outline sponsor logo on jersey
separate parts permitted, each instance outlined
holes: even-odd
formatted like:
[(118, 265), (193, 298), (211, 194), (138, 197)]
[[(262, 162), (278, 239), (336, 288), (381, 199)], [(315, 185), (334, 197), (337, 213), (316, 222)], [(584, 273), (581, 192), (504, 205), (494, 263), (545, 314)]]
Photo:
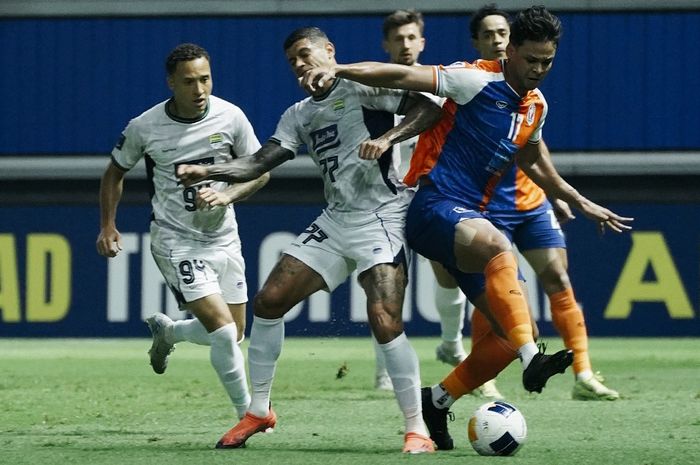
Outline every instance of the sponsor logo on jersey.
[(463, 207), (454, 207), (452, 211), (458, 214), (467, 213), (465, 212), (469, 211), (469, 210)]
[(222, 142), (223, 142), (223, 137), (221, 133), (216, 133), (209, 136), (209, 144), (213, 146)]
[(337, 124), (334, 124), (309, 133), (312, 141), (312, 150), (318, 155), (328, 150), (339, 146), (340, 143)]
[(528, 126), (530, 126), (533, 124), (535, 117), (536, 107), (535, 103), (531, 103), (528, 109), (528, 111), (526, 117), (526, 121)]

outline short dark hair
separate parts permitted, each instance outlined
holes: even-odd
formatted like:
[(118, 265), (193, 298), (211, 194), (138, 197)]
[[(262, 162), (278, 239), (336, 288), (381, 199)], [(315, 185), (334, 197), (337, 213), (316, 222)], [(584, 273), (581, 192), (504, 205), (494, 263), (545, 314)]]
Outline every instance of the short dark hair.
[(283, 44), (283, 48), (285, 51), (298, 41), (306, 38), (312, 42), (317, 42), (321, 41), (325, 42), (330, 41), (328, 37), (319, 27), (303, 27), (295, 30), (287, 36)]
[(515, 46), (521, 45), (526, 39), (535, 42), (553, 42), (557, 47), (561, 34), (561, 23), (559, 19), (548, 11), (543, 5), (537, 5), (517, 13), (511, 25), (510, 42)]
[(418, 26), (421, 36), (424, 31), (424, 22), (422, 13), (413, 9), (400, 9), (387, 16), (384, 20), (382, 29), (384, 38), (387, 38), (390, 31), (404, 25), (414, 23)]
[(206, 58), (210, 63), (210, 57), (207, 51), (201, 46), (191, 43), (184, 43), (177, 46), (171, 51), (166, 60), (165, 65), (166, 71), (169, 76), (175, 72), (178, 62), (189, 61), (199, 58)]
[(509, 14), (505, 11), (498, 8), (495, 3), (485, 5), (474, 12), (471, 17), (469, 25), (470, 33), (472, 38), (477, 39), (481, 24), (482, 21), (485, 17), (495, 15), (501, 16), (505, 18), (506, 22), (510, 22)]

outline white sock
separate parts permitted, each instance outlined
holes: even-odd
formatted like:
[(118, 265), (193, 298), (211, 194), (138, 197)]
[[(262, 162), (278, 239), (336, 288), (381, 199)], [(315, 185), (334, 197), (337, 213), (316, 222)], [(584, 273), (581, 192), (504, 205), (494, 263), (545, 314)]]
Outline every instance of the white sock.
[(442, 340), (441, 346), (443, 351), (449, 354), (459, 354), (464, 353), (464, 349), (463, 345), (462, 340), (456, 341), (448, 341)]
[(456, 401), (449, 393), (444, 387), (441, 383), (435, 385), (431, 387), (431, 396), (432, 402), (435, 407), (440, 409), (444, 409), (448, 408)]
[(209, 334), (211, 344), (210, 353), (210, 360), (234, 406), (238, 414), (238, 418), (242, 418), (247, 410), (250, 403), (250, 397), (247, 384), (244, 356), (237, 342), (237, 329), (235, 323), (230, 323), (216, 330)]
[(372, 333), (371, 337), (373, 344), (374, 351), (375, 355), (375, 376), (378, 377), (388, 374), (386, 366), (386, 362), (384, 354), (375, 336)]
[(250, 337), (250, 343), (248, 351), (248, 359), (252, 392), (252, 397), (249, 410), (254, 416), (265, 417), (269, 414), (270, 394), (277, 361), (281, 353), (282, 344), (284, 339), (284, 322), (282, 318), (274, 319), (266, 319), (254, 316)]
[(388, 343), (378, 345), (385, 357), (387, 370), (392, 381), (394, 392), (400, 408), (405, 418), (405, 433), (414, 432), (428, 437), (427, 430), (423, 422), (421, 410), (420, 379), (419, 365), (417, 356), (404, 332), (396, 338)]
[(207, 330), (197, 318), (190, 319), (172, 321), (173, 323), (166, 332), (166, 338), (167, 342), (174, 343), (185, 341), (201, 345), (210, 345), (210, 339)]
[(465, 308), (466, 298), (459, 288), (444, 288), (437, 284), (435, 285), (435, 303), (440, 317), (441, 333), (442, 340), (448, 342), (461, 342), (465, 316)]
[(538, 347), (534, 342), (530, 342), (525, 344), (519, 348), (517, 350), (518, 355), (522, 363), (523, 369), (526, 369), (529, 365), (534, 356), (538, 353)]

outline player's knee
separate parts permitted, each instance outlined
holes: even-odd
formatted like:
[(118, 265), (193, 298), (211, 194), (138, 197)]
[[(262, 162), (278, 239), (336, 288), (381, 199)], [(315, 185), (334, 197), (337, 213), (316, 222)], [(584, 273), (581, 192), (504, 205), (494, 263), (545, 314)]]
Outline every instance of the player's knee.
[(501, 233), (496, 231), (495, 233), (490, 235), (480, 244), (485, 254), (489, 260), (504, 252), (512, 251), (512, 246), (509, 240)]
[(288, 303), (286, 298), (281, 293), (268, 290), (264, 288), (259, 292), (256, 295), (253, 302), (254, 312), (256, 316), (264, 318), (272, 319), (281, 317), (293, 306)]
[(368, 305), (367, 311), (370, 325), (375, 336), (380, 343), (385, 343), (392, 340), (403, 332), (403, 321), (400, 307), (389, 305), (374, 304), (376, 305)]
[(569, 275), (563, 267), (552, 266), (543, 271), (538, 277), (545, 292), (548, 295), (563, 291), (571, 286)]

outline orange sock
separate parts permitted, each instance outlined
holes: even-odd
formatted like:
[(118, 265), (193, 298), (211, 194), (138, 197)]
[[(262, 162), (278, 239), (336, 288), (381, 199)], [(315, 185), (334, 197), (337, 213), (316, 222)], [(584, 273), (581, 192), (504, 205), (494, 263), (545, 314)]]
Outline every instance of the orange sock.
[(572, 287), (549, 296), (553, 323), (555, 327), (560, 334), (566, 347), (574, 352), (573, 370), (575, 374), (581, 373), (582, 371), (591, 370), (591, 365), (588, 352), (588, 338), (583, 313), (576, 301)]
[(518, 281), (517, 264), (516, 258), (512, 252), (502, 252), (491, 259), (484, 270), (486, 281), (486, 296), (493, 315), (505, 333), (509, 341), (515, 348), (519, 348), (528, 343), (534, 343), (532, 327), (527, 303), (523, 295)]
[(491, 326), (488, 320), (478, 308), (474, 308), (471, 319), (471, 345), (473, 348), (477, 341), (491, 330)]
[(458, 399), (462, 396), (469, 393), (486, 382), (494, 378), (517, 357), (517, 351), (505, 340), (497, 335), (490, 329), (486, 334), (476, 341), (467, 358), (451, 372), (442, 382), (443, 386), (453, 399)]

